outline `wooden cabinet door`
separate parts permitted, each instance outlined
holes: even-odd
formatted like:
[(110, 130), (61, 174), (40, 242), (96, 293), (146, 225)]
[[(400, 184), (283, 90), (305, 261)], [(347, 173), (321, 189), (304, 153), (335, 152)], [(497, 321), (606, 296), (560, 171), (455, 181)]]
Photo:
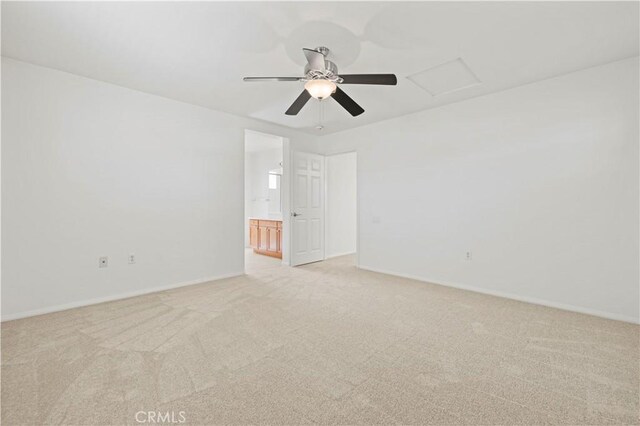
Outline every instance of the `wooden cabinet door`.
[(267, 251), (278, 253), (278, 231), (276, 227), (268, 227), (268, 237), (269, 239)]
[(258, 249), (261, 250), (268, 250), (269, 242), (268, 228), (261, 223), (260, 222), (258, 229)]
[(250, 245), (253, 249), (257, 249), (258, 247), (258, 242), (259, 238), (258, 234), (259, 230), (258, 226), (257, 221), (251, 221), (250, 226), (250, 235), (249, 233), (250, 241)]

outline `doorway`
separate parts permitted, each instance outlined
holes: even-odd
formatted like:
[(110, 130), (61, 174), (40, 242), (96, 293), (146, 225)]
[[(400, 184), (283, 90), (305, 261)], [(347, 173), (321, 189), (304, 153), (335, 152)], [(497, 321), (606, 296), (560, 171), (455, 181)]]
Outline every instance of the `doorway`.
[(245, 264), (266, 267), (285, 265), (298, 266), (331, 258), (356, 254), (354, 262), (357, 266), (358, 240), (357, 152), (348, 152), (325, 156), (316, 153), (293, 150), (288, 138), (246, 129), (245, 134), (245, 192), (244, 227)]
[(245, 271), (247, 265), (279, 265), (287, 248), (286, 241), (283, 237), (283, 231), (284, 207), (287, 195), (284, 189), (285, 178), (284, 149), (285, 141), (283, 137), (245, 129), (244, 157), (245, 161), (244, 177), (245, 181), (244, 191), (245, 198), (244, 221)]

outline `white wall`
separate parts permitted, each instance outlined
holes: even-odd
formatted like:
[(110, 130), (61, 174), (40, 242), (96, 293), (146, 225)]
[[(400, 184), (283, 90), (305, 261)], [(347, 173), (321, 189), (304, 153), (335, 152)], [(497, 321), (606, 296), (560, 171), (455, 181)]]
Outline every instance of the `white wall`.
[[(316, 139), (288, 129), (230, 115), (54, 70), (2, 58), (2, 318), (7, 319), (150, 291), (154, 289), (242, 273), (244, 258), (243, 182), (244, 132), (246, 128), (285, 136), (296, 149), (317, 150)], [(98, 256), (109, 256), (109, 268), (98, 269)], [(136, 253), (137, 264), (127, 265), (128, 253)]]
[(280, 168), (280, 164), (283, 160), (283, 147), (280, 148), (254, 152), (247, 152), (245, 155), (245, 216), (246, 220), (245, 233), (245, 245), (249, 248), (249, 235), (248, 230), (250, 217), (257, 218), (282, 220), (282, 210), (279, 214), (270, 210), (270, 201), (271, 197), (269, 189), (269, 171)]
[[(245, 128), (285, 136), (285, 163), (291, 147), (312, 152), (321, 145), (327, 154), (358, 150), (360, 266), (630, 320), (638, 319), (638, 58), (634, 58), (459, 103), (315, 139), (287, 129), (4, 58), (2, 62), (2, 319), (145, 292), (162, 287), (243, 272), (243, 145)], [(97, 257), (108, 254), (111, 263), (107, 269), (97, 269)], [(135, 266), (125, 263), (129, 252), (139, 257)], [(467, 250), (473, 251), (473, 261), (463, 260)]]
[(355, 253), (357, 238), (357, 152), (326, 156), (326, 196), (325, 257), (331, 257)]
[[(321, 141), (326, 153), (358, 150), (359, 242), (359, 262), (362, 267), (493, 293), (631, 321), (638, 321), (639, 282), (638, 259), (638, 125), (638, 58), (632, 58), (513, 89), (323, 137)], [(465, 252), (472, 251), (472, 261), (465, 261)]]

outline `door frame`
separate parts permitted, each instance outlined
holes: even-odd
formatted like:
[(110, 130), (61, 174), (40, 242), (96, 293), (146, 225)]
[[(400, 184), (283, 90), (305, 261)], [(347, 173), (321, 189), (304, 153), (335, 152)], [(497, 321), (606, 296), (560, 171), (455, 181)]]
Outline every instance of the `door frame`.
[(291, 266), (291, 259), (290, 248), (292, 243), (291, 222), (291, 207), (292, 187), (291, 183), (292, 175), (291, 167), (293, 156), (293, 152), (289, 138), (283, 138), (283, 174), (281, 183), (283, 200), (282, 198), (282, 217), (283, 221), (282, 226), (282, 265)]
[[(326, 176), (328, 172), (326, 158), (339, 155), (354, 153), (356, 157), (356, 242), (355, 265), (358, 268), (360, 264), (360, 218), (359, 214), (360, 212), (359, 171), (358, 151), (355, 149), (351, 150), (335, 152), (324, 155), (325, 159), (325, 183), (324, 187), (325, 193), (325, 223), (328, 216), (328, 204), (327, 200), (328, 188)], [(327, 243), (326, 236), (325, 238), (325, 249)], [(326, 235), (326, 228), (325, 230), (325, 237)], [(325, 254), (325, 261), (327, 258)]]

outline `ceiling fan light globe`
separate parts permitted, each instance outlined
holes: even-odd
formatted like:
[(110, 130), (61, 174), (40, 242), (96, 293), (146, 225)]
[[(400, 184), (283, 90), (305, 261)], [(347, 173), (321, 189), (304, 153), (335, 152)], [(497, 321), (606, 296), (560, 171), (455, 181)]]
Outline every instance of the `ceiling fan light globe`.
[(316, 79), (307, 81), (304, 86), (308, 93), (314, 98), (321, 100), (331, 96), (336, 90), (337, 85), (333, 82), (325, 79)]

